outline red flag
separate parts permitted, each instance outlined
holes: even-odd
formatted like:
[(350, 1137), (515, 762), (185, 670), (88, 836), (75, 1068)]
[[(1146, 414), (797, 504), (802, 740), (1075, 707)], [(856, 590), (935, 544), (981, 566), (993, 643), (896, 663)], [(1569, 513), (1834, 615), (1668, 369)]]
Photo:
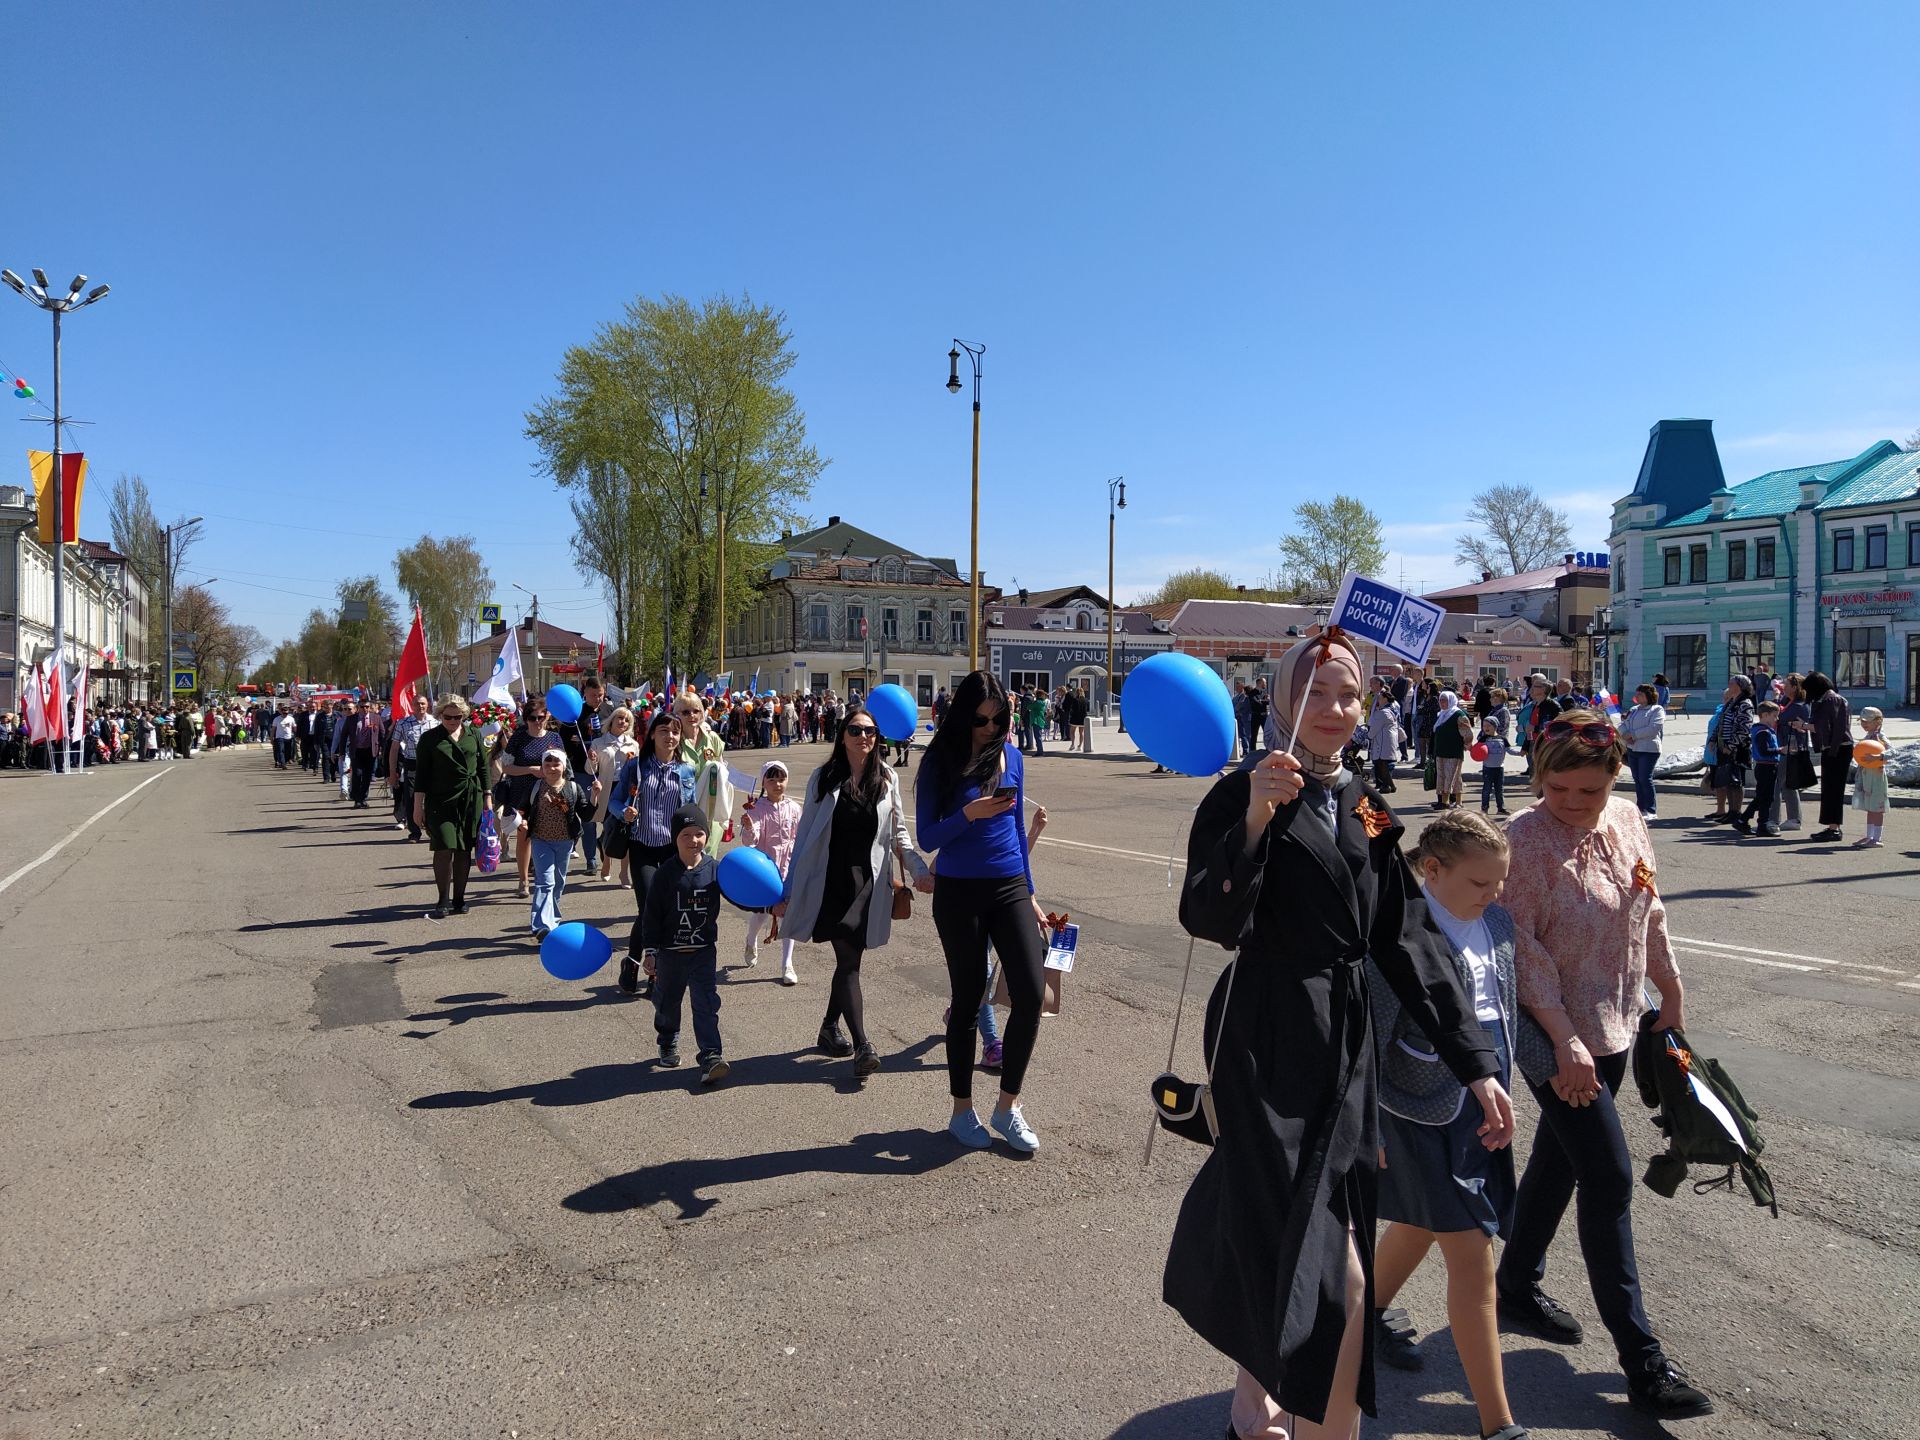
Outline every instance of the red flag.
[(604, 632), (597, 645), (595, 671), (596, 675), (604, 675), (603, 659), (604, 655)]
[(46, 741), (43, 686), (40, 666), (36, 664), (29, 676), (25, 677), (23, 692), (23, 713), (28, 729), (29, 744), (38, 744)]
[(67, 739), (65, 688), (61, 674), (63, 667), (56, 657), (48, 663), (46, 677), (41, 683), (41, 705), (46, 738), (53, 742)]
[(412, 713), (415, 699), (414, 688), (416, 682), (425, 680), (428, 674), (428, 663), (420, 611), (417, 606), (413, 624), (403, 648), (396, 672), (390, 710), (390, 720)]

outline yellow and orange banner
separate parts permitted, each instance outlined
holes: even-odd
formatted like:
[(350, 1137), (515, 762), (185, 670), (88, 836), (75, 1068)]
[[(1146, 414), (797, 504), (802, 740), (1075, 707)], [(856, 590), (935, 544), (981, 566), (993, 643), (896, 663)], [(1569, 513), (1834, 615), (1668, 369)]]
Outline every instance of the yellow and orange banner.
[[(64, 452), (61, 457), (63, 526), (62, 537), (63, 543), (75, 543), (79, 540), (78, 523), (83, 489), (88, 466), (85, 455), (79, 452)], [(30, 470), (33, 477), (38, 514), (38, 537), (42, 544), (53, 544), (53, 457), (51, 452), (29, 451)]]

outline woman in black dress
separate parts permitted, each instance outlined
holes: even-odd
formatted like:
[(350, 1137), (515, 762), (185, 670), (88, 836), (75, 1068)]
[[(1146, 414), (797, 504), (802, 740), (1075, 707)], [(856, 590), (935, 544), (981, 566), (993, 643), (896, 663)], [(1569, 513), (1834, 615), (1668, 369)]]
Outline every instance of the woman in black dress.
[[(1352, 644), (1337, 629), (1295, 646), (1280, 662), (1273, 701), (1282, 746), (1216, 784), (1194, 818), (1180, 916), (1188, 932), (1237, 951), (1208, 1005), (1205, 1036), (1218, 1129), (1214, 1147), (1183, 1202), (1165, 1271), (1164, 1296), (1195, 1331), (1240, 1365), (1229, 1435), (1245, 1440), (1355, 1436), (1360, 1410), (1374, 1407), (1369, 1306), (1378, 1144), (1374, 1044), (1363, 961), (1370, 957), (1450, 1071), (1475, 1094), (1491, 1138), (1504, 1142), (1512, 1135), (1512, 1103), (1496, 1078), (1499, 1062), (1397, 845), (1403, 830), (1376, 792), (1342, 768), (1338, 757), (1360, 719), (1363, 670)], [(1307, 696), (1298, 737), (1291, 731), (1301, 694)]]

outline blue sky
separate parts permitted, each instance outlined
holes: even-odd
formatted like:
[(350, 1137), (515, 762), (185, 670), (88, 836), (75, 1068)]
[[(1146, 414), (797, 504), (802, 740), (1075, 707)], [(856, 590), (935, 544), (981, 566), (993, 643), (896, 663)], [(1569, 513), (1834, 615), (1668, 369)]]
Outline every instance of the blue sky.
[[(1712, 416), (1731, 478), (1833, 457), (1920, 427), (1918, 6), (973, 4), (350, 4), (37, 7), (14, 17), (14, 40), (73, 41), (64, 72), (23, 42), (0, 53), (12, 163), (0, 192), (0, 264), (109, 281), (115, 293), (69, 323), (65, 382), (95, 465), (85, 527), (104, 536), (106, 484), (122, 469), (145, 476), (161, 513), (210, 517), (192, 564), (244, 618), (279, 639), (346, 574), (390, 570), (393, 549), (425, 530), (476, 534), (508, 604), (537, 589), (547, 618), (598, 632), (597, 592), (567, 562), (565, 501), (535, 474), (521, 414), (549, 389), (560, 355), (635, 294), (747, 294), (786, 311), (800, 360), (791, 377), (828, 468), (812, 503), (929, 554), (967, 554), (967, 404), (943, 389), (950, 336), (986, 343), (982, 568), (995, 584), (1105, 583), (1105, 478), (1128, 477), (1117, 573), (1123, 598), (1197, 562), (1259, 580), (1299, 499), (1354, 492), (1387, 518), (1393, 573), (1428, 589), (1457, 580), (1450, 544), (1470, 494), (1496, 480), (1529, 482), (1573, 512), (1579, 549), (1602, 546), (1609, 503), (1630, 485), (1651, 423), (1666, 415)], [(0, 362), (50, 391), (45, 317), (0, 291)]]

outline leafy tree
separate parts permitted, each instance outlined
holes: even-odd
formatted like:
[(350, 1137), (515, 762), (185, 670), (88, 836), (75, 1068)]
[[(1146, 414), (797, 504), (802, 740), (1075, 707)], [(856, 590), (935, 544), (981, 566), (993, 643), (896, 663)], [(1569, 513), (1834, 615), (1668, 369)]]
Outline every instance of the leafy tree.
[(338, 628), (334, 617), (317, 608), (310, 612), (294, 645), (298, 659), (295, 673), (290, 679), (308, 682), (325, 681), (329, 683), (339, 683), (333, 674), (338, 652)]
[[(567, 350), (558, 377), (558, 391), (526, 415), (526, 433), (542, 451), (541, 469), (581, 502), (575, 516), (595, 532), (575, 542), (575, 566), (602, 582), (614, 604), (622, 654), (658, 674), (659, 625), (640, 626), (641, 600), (649, 608), (671, 588), (676, 669), (686, 673), (712, 662), (717, 617), (735, 617), (754, 597), (757, 580), (777, 554), (777, 535), (802, 523), (802, 509), (825, 463), (807, 440), (804, 414), (784, 381), (796, 360), (783, 313), (747, 300), (713, 299), (696, 305), (681, 296), (631, 301), (622, 318), (601, 326), (590, 343)], [(724, 523), (727, 547), (725, 596), (716, 597), (717, 537)]]
[(1516, 574), (1547, 566), (1571, 545), (1571, 528), (1567, 515), (1549, 506), (1531, 487), (1515, 484), (1493, 486), (1473, 497), (1467, 513), (1468, 520), (1482, 529), (1461, 534), (1456, 540), (1456, 556), (1465, 566), (1499, 575)]
[(424, 534), (420, 540), (398, 552), (394, 565), (400, 587), (420, 609), (429, 656), (439, 664), (441, 690), (453, 687), (458, 652), (467, 625), (477, 618), (478, 607), (489, 598), (493, 581), (472, 537), (462, 535), (440, 539)]
[[(402, 634), (396, 605), (375, 576), (369, 575), (340, 581), (336, 592), (342, 607), (342, 617), (334, 623), (333, 659), (337, 670), (332, 682), (341, 686), (370, 685), (386, 679), (397, 660)], [(345, 620), (344, 606), (353, 600), (367, 603), (367, 620)]]
[(1382, 540), (1380, 519), (1359, 500), (1341, 495), (1328, 502), (1306, 501), (1295, 507), (1296, 533), (1283, 537), (1280, 547), (1287, 584), (1297, 594), (1334, 594), (1347, 571), (1377, 576), (1385, 567), (1387, 552)]
[(1910, 452), (1920, 451), (1920, 428), (1916, 428), (1909, 436), (1902, 446), (1903, 451)]
[(1155, 590), (1135, 603), (1142, 605), (1159, 605), (1194, 599), (1243, 599), (1232, 578), (1222, 571), (1201, 567), (1173, 573)]
[(235, 624), (225, 603), (203, 585), (190, 585), (176, 591), (174, 606), (174, 628), (184, 636), (182, 643), (200, 677), (203, 688), (211, 690), (229, 690), (245, 672), (247, 659), (265, 649), (265, 639), (255, 627)]

